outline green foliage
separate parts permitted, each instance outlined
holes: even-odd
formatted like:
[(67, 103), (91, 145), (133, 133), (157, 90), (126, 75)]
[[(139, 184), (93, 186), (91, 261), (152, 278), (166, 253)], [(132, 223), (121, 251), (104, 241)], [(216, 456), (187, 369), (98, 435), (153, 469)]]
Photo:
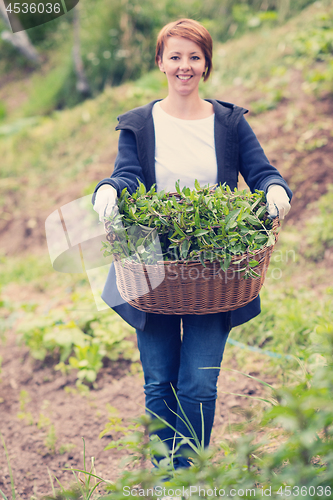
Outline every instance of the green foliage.
[[(283, 0), (250, 0), (235, 2), (231, 0), (210, 0), (202, 3), (197, 0), (162, 0), (158, 2), (151, 0), (108, 0), (96, 0), (92, 3), (88, 0), (80, 0), (79, 6), (81, 51), (85, 72), (94, 97), (107, 86), (119, 85), (125, 81), (136, 79), (154, 68), (155, 46), (157, 34), (163, 25), (178, 18), (187, 17), (196, 19), (203, 23), (210, 31), (214, 40), (223, 42), (231, 38), (259, 28), (268, 28), (278, 24), (308, 6), (314, 0), (301, 0), (294, 2)], [(85, 98), (77, 91), (73, 63), (65, 60), (71, 52), (69, 45), (73, 43), (73, 10), (66, 15), (26, 31), (32, 41), (42, 56), (47, 56), (46, 72), (37, 71), (32, 91), (32, 101), (24, 110), (30, 116), (47, 113), (52, 109), (58, 109), (74, 106)], [(9, 44), (3, 41), (0, 36), (0, 50), (2, 57), (0, 72), (9, 70), (13, 63), (25, 69), (31, 65)]]
[(51, 354), (56, 356), (60, 355), (60, 361), (66, 361), (72, 351), (74, 345), (82, 345), (90, 340), (90, 336), (86, 335), (77, 325), (72, 319), (59, 319), (66, 315), (63, 313), (51, 313), (44, 317), (38, 317), (33, 313), (25, 315), (24, 323), (19, 327), (17, 331), (22, 337), (23, 342), (29, 347), (31, 355), (36, 359), (40, 360), (44, 360), (46, 356)]
[[(313, 300), (313, 297), (309, 297), (304, 293), (289, 288), (282, 290), (280, 288), (274, 289), (273, 285), (269, 291), (264, 288), (261, 293), (262, 301), (262, 311), (259, 317), (246, 324), (240, 326), (232, 331), (232, 338), (236, 340), (241, 340), (246, 339), (246, 343), (251, 346), (264, 346), (274, 352), (285, 354), (292, 354), (304, 360), (308, 343), (308, 338), (318, 318), (318, 308), (324, 308), (318, 302)], [(326, 302), (328, 308), (331, 299)], [(302, 307), (299, 306), (301, 301)]]
[(143, 2), (136, 0), (129, 1), (113, 0), (106, 4), (100, 1), (93, 3), (83, 1), (82, 8), (81, 34), (83, 59), (88, 80), (94, 94), (101, 91), (107, 85), (117, 85), (126, 80), (137, 78), (146, 71), (150, 70), (154, 65), (154, 48), (156, 32), (165, 18), (163, 11), (163, 4), (157, 3), (150, 0)]
[(259, 89), (264, 93), (264, 97), (257, 100), (251, 102), (251, 113), (255, 115), (265, 112), (269, 110), (275, 109), (282, 100), (284, 96), (283, 84), (280, 79), (277, 79), (273, 77), (268, 82), (266, 85), (258, 84), (257, 87)]
[(293, 40), (294, 42), (294, 51), (297, 56), (305, 56), (309, 57), (313, 60), (322, 61), (329, 59), (333, 51), (333, 37), (332, 18), (333, 12), (322, 13), (317, 15), (312, 25), (307, 27), (306, 31), (300, 32), (296, 34)]
[(69, 357), (69, 364), (74, 368), (78, 369), (78, 381), (86, 380), (90, 383), (95, 382), (96, 378), (98, 372), (102, 366), (102, 355), (100, 351), (100, 347), (97, 343), (83, 346), (77, 346), (74, 348), (75, 356)]
[(133, 79), (138, 77), (154, 67), (154, 60), (156, 37), (160, 29), (167, 23), (182, 17), (189, 17), (202, 21), (210, 31), (215, 40), (224, 41), (231, 37), (262, 26), (271, 26), (297, 12), (312, 2), (308, 0), (302, 0), (291, 5), (277, 0), (272, 0), (263, 4), (262, 0), (249, 0), (245, 2), (234, 3), (230, 0), (212, 0), (203, 3), (196, 0), (162, 0), (157, 3), (152, 0), (141, 1), (137, 0), (125, 1), (113, 0), (106, 5), (105, 2), (98, 1), (91, 5), (87, 2), (82, 1), (81, 7), (82, 29), (82, 44), (86, 71), (94, 92), (99, 91), (107, 84), (116, 85), (128, 79)]
[(325, 254), (332, 254), (333, 250), (333, 184), (327, 186), (328, 189), (326, 194), (320, 197), (319, 201), (312, 205), (313, 209), (319, 211), (319, 213), (308, 220), (306, 225), (307, 231), (306, 242), (304, 252), (306, 257), (316, 262), (321, 261), (325, 256)]
[(283, 387), (277, 391), (278, 405), (267, 412), (263, 420), (263, 426), (272, 420), (274, 424), (278, 424), (286, 431), (287, 439), (274, 454), (268, 457), (266, 474), (267, 480), (274, 471), (278, 470), (280, 483), (284, 483), (292, 486), (311, 485), (324, 487), (328, 486), (332, 487), (333, 458), (332, 454), (333, 434), (333, 408), (331, 396), (333, 387), (332, 367), (333, 357), (333, 324), (331, 320), (323, 318), (313, 331), (311, 350), (316, 363), (308, 368), (303, 382), (293, 387)]
[[(221, 449), (205, 449), (200, 446), (193, 445), (192, 461), (193, 465), (188, 469), (173, 469), (172, 458), (176, 450), (166, 450), (163, 443), (153, 438), (147, 440), (148, 435), (158, 428), (160, 419), (153, 419), (146, 414), (136, 421), (144, 430), (135, 428), (124, 432), (124, 437), (110, 444), (107, 448), (126, 448), (129, 453), (128, 461), (133, 464), (138, 464), (139, 468), (123, 471), (122, 475), (107, 488), (112, 492), (109, 498), (121, 499), (126, 491), (134, 490), (133, 495), (144, 496), (148, 488), (156, 488), (156, 495), (160, 490), (164, 496), (173, 495), (181, 496), (185, 493), (170, 493), (177, 488), (188, 490), (192, 486), (192, 495), (199, 494), (197, 488), (208, 491), (213, 489), (228, 491), (232, 488), (236, 489), (235, 498), (262, 495), (262, 489), (266, 491), (265, 496), (270, 496), (274, 491), (273, 498), (285, 498), (291, 494), (296, 497), (309, 498), (331, 497), (333, 485), (332, 479), (333, 467), (332, 447), (333, 443), (333, 408), (331, 396), (333, 388), (333, 324), (327, 316), (319, 322), (313, 331), (310, 352), (314, 358), (306, 364), (303, 380), (291, 386), (273, 389), (272, 403), (264, 412), (257, 425), (256, 430), (264, 434), (264, 438), (258, 440), (253, 432), (236, 439), (230, 438), (221, 444)], [(270, 433), (279, 427), (279, 444), (271, 451), (267, 450), (267, 440)], [(143, 465), (146, 459), (157, 454), (164, 457), (153, 471)]]
[(4, 102), (0, 100), (0, 121), (4, 119), (5, 118), (7, 113), (6, 111), (6, 107)]
[(333, 92), (333, 9), (317, 15), (311, 24), (301, 30), (291, 38), (294, 54), (294, 60), (297, 59), (297, 65), (302, 68), (307, 84), (304, 88), (313, 92), (318, 93), (325, 91)]
[(25, 116), (38, 115), (44, 115), (48, 114), (55, 109), (59, 109), (63, 107), (63, 101), (65, 100), (67, 106), (77, 104), (80, 99), (78, 94), (75, 99), (76, 90), (73, 92), (73, 88), (68, 92), (68, 87), (72, 86), (75, 90), (75, 81), (70, 54), (61, 57), (61, 64), (58, 63), (53, 69), (49, 70), (47, 74), (41, 79), (40, 74), (35, 74), (32, 78), (32, 88), (28, 102), (23, 107), (23, 112)]
[(103, 364), (103, 358), (115, 361), (120, 358), (134, 361), (137, 357), (134, 341), (130, 338), (134, 332), (117, 315), (107, 311), (98, 313), (92, 306), (90, 311), (76, 311), (75, 303), (80, 301), (83, 297), (73, 296), (74, 304), (71, 309), (55, 310), (47, 314), (36, 317), (36, 313), (28, 313), (24, 316), (24, 320), (17, 330), (23, 342), (29, 347), (31, 355), (36, 359), (43, 361), (47, 356), (51, 356), (59, 363), (54, 367), (66, 373), (71, 369), (77, 369), (78, 383), (85, 381), (90, 384), (94, 383), (97, 375)]
[(1, 285), (4, 286), (14, 282), (18, 283), (22, 285), (38, 280), (39, 283), (52, 269), (49, 259), (39, 257), (32, 255), (27, 255), (23, 258), (20, 256), (16, 257), (0, 256)]
[[(73, 18), (73, 11), (69, 11), (67, 14), (49, 21), (49, 15), (47, 14), (45, 9), (44, 13), (37, 11), (39, 12), (38, 19), (44, 23), (34, 27), (27, 30), (27, 33), (32, 43), (35, 45), (43, 47), (45, 42), (52, 34), (65, 26), (70, 26)], [(27, 13), (22, 12), (17, 16), (21, 22), (23, 26), (28, 26), (33, 24), (34, 18), (34, 14), (30, 12), (29, 8)], [(61, 0), (51, 0), (52, 4), (56, 2), (61, 4)], [(29, 0), (29, 3), (32, 3), (32, 0)]]
[(201, 188), (197, 180), (195, 183), (195, 190), (184, 187), (181, 192), (177, 181), (175, 194), (155, 191), (155, 185), (147, 192), (142, 182), (131, 196), (125, 187), (118, 200), (119, 213), (110, 217), (111, 233), (117, 239), (111, 243), (104, 243), (104, 255), (119, 255), (123, 258), (138, 254), (145, 263), (155, 263), (157, 259), (162, 257), (155, 253), (156, 239), (158, 235), (164, 260), (201, 261), (205, 266), (205, 261), (219, 260), (222, 270), (227, 270), (234, 256), (242, 256), (238, 260), (239, 272), (245, 271), (245, 276), (258, 276), (253, 269), (259, 263), (250, 256), (258, 249), (274, 244), (275, 238), (272, 229), (272, 221), (267, 217), (265, 196), (263, 192), (250, 193), (246, 190), (240, 191), (236, 189), (232, 192), (228, 186), (218, 186), (213, 190), (208, 187)]

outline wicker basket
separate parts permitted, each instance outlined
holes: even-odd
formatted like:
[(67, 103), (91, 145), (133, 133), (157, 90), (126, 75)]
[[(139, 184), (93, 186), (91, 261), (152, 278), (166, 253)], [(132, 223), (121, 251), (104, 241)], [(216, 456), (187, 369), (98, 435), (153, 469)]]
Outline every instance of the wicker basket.
[[(132, 306), (142, 311), (163, 314), (196, 314), (200, 315), (235, 310), (251, 302), (258, 294), (264, 282), (274, 245), (271, 245), (248, 255), (243, 255), (249, 260), (254, 259), (258, 261), (258, 265), (252, 269), (261, 276), (255, 278), (251, 277), (244, 279), (244, 273), (237, 270), (244, 266), (244, 261), (239, 265), (240, 256), (234, 256), (227, 272), (223, 272), (218, 261), (205, 261), (206, 268), (200, 262), (162, 261), (154, 265), (146, 265), (130, 260), (120, 260), (115, 257), (115, 265), (117, 285), (121, 297)], [(273, 224), (276, 244), (279, 221), (277, 217)], [(154, 282), (159, 284), (154, 287)]]

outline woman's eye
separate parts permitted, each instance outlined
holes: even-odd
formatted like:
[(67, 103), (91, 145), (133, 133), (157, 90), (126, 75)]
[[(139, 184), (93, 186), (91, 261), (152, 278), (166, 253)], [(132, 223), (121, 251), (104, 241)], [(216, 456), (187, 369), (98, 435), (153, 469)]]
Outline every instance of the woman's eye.
[[(191, 59), (194, 60), (200, 60), (200, 57), (198, 56), (192, 56)], [(171, 56), (171, 58), (169, 59), (174, 60), (178, 60), (179, 58), (179, 56)]]

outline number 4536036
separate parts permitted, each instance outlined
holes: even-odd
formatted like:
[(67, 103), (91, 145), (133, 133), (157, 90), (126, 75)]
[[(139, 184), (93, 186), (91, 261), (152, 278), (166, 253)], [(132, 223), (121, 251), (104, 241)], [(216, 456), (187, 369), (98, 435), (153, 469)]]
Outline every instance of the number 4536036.
[(49, 3), (51, 2), (45, 4), (41, 2), (37, 3), (26, 3), (16, 2), (14, 3), (9, 3), (6, 9), (7, 13), (13, 13), (17, 14), (24, 13), (22, 14), (29, 13), (33, 14), (36, 13), (54, 13), (58, 14), (62, 11), (60, 3)]
[(312, 497), (316, 496), (331, 497), (332, 491), (330, 486), (323, 487), (325, 486), (292, 486), (294, 487), (288, 486), (281, 486), (275, 494), (285, 497), (291, 497), (308, 496)]

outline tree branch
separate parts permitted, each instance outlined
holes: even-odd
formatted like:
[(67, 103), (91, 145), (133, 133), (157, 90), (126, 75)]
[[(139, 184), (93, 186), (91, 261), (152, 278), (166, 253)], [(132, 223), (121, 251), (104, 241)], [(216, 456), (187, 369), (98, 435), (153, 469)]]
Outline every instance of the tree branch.
[[(26, 32), (22, 27), (22, 30), (15, 33), (6, 30), (1, 32), (1, 38), (5, 41), (9, 42), (13, 46), (25, 57), (29, 60), (35, 63), (40, 63), (40, 57), (35, 48), (32, 44)], [(0, 0), (0, 14), (2, 18), (11, 31), (11, 27), (3, 0)], [(19, 19), (16, 17), (15, 21), (17, 25), (21, 25)]]

